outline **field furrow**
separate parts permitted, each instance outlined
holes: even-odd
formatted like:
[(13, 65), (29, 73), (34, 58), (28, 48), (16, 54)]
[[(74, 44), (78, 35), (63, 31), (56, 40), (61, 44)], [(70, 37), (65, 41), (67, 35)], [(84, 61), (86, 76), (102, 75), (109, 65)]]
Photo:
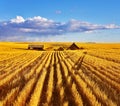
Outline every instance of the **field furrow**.
[(90, 49), (72, 50), (68, 50), (60, 51), (56, 49), (53, 51), (26, 50), (22, 49), (21, 48), (21, 51), (18, 50), (10, 52), (11, 53), (2, 51), (0, 54), (0, 106), (119, 106), (120, 104), (120, 55), (119, 50), (109, 49)]

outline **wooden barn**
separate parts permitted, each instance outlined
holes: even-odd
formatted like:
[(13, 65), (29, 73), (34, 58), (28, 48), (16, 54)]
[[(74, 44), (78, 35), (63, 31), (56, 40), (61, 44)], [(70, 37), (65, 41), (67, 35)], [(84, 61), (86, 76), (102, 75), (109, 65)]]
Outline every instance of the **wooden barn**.
[(72, 45), (71, 44), (69, 48), (68, 46), (68, 50), (76, 50), (80, 48), (74, 43)]
[(60, 51), (64, 51), (64, 48), (62, 47), (60, 47), (56, 50)]
[(43, 50), (44, 46), (45, 45), (28, 45), (28, 49), (32, 49)]

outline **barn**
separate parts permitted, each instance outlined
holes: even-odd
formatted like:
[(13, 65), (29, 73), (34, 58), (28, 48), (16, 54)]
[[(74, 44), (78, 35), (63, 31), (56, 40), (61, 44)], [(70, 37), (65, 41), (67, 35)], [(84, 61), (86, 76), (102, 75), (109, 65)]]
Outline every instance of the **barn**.
[(68, 46), (68, 50), (76, 50), (80, 48), (74, 43), (72, 45), (71, 44), (69, 48)]
[(56, 50), (60, 51), (64, 51), (64, 48), (62, 47), (60, 47)]
[(44, 46), (45, 45), (28, 45), (28, 49), (32, 49), (43, 50)]

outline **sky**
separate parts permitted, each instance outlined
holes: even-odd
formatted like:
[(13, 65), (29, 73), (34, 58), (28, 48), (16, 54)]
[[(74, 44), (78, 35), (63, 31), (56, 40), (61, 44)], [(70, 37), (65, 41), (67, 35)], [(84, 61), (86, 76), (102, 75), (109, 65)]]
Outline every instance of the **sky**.
[(120, 42), (120, 9), (119, 4), (120, 6), (120, 0), (0, 0), (0, 41), (46, 41), (51, 42), (49, 41), (57, 42), (55, 41), (64, 42), (70, 42), (68, 41), (77, 42)]

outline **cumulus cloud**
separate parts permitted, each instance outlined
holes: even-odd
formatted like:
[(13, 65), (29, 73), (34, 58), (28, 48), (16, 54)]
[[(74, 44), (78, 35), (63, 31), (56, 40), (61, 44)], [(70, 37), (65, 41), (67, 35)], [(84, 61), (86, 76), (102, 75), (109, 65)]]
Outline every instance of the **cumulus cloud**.
[(120, 28), (120, 26), (118, 26), (114, 24), (108, 24), (110, 25), (106, 25), (105, 28), (108, 29), (115, 29)]
[(11, 23), (21, 23), (25, 21), (23, 17), (22, 16), (18, 16), (14, 19), (11, 19)]
[(56, 22), (52, 20), (42, 17), (38, 16), (32, 17), (34, 18), (29, 18), (25, 19), (21, 16), (17, 16), (17, 17), (8, 21), (0, 22), (0, 39), (13, 38), (11, 37), (16, 38), (22, 36), (22, 38), (26, 38), (30, 36), (36, 36), (40, 37), (42, 36), (57, 35), (61, 35), (66, 33), (70, 33), (83, 32), (88, 33), (93, 32), (97, 30), (102, 30), (115, 29), (119, 29), (120, 27), (120, 26), (114, 24), (104, 25), (94, 24), (87, 22), (77, 20), (73, 19), (69, 21), (64, 23), (60, 22)]

